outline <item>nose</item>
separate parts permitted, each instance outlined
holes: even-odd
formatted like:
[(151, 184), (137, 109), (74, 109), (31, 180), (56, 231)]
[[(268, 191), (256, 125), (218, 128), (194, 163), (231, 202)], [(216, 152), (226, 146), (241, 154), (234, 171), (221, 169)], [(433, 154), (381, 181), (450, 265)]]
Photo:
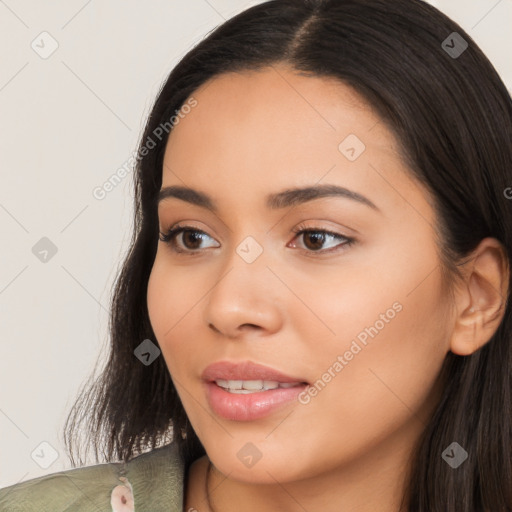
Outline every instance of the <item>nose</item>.
[(263, 253), (255, 262), (247, 263), (234, 250), (221, 274), (205, 300), (203, 314), (207, 327), (226, 338), (234, 339), (252, 334), (258, 336), (272, 334), (281, 328), (283, 315), (280, 309), (283, 303), (279, 299), (279, 282), (266, 265)]

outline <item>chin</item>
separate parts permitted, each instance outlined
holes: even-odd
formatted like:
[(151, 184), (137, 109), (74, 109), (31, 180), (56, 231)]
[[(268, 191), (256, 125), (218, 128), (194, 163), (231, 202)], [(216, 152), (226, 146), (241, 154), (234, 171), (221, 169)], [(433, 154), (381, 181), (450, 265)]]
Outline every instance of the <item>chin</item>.
[(253, 484), (270, 484), (275, 485), (277, 480), (282, 483), (296, 480), (302, 478), (297, 472), (297, 465), (289, 462), (296, 459), (291, 456), (281, 460), (274, 451), (274, 456), (263, 456), (251, 465), (249, 459), (245, 462), (241, 461), (236, 454), (234, 457), (228, 457), (225, 450), (217, 455), (215, 452), (207, 454), (216, 469), (231, 480)]

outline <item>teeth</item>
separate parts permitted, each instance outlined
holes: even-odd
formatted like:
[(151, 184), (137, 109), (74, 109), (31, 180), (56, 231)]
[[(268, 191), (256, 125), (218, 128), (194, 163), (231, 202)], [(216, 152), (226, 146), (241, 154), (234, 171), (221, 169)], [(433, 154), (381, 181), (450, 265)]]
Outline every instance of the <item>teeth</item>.
[(245, 394), (260, 391), (281, 388), (288, 388), (299, 385), (299, 382), (293, 383), (282, 383), (275, 381), (251, 380), (241, 381), (243, 380), (228, 380), (218, 379), (215, 381), (217, 385), (233, 393)]
[(236, 389), (238, 390), (243, 388), (242, 387), (243, 381), (241, 380), (231, 380), (231, 381), (219, 379), (220, 380), (216, 380), (216, 383), (220, 386), (225, 388)]

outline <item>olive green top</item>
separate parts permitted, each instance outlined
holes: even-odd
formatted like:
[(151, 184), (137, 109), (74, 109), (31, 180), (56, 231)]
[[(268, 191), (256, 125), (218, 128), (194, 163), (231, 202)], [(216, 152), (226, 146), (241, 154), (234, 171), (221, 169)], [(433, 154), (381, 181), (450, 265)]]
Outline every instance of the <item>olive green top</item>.
[(0, 489), (0, 512), (183, 512), (184, 465), (175, 443), (167, 445), (135, 457), (128, 462), (106, 463), (67, 470), (46, 475)]

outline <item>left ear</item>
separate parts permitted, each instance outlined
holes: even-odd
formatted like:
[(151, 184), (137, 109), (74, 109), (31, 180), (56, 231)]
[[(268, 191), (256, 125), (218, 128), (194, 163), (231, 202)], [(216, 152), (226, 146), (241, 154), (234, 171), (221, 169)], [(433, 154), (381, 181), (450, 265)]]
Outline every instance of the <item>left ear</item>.
[(450, 341), (450, 349), (453, 353), (466, 356), (471, 354), (487, 343), (492, 337), (498, 328), (504, 316), (508, 296), (509, 274), (510, 270), (507, 255), (502, 245), (497, 239), (488, 237), (483, 239), (463, 267), (464, 277), (464, 283), (458, 285), (455, 293), (456, 307), (456, 318)]

